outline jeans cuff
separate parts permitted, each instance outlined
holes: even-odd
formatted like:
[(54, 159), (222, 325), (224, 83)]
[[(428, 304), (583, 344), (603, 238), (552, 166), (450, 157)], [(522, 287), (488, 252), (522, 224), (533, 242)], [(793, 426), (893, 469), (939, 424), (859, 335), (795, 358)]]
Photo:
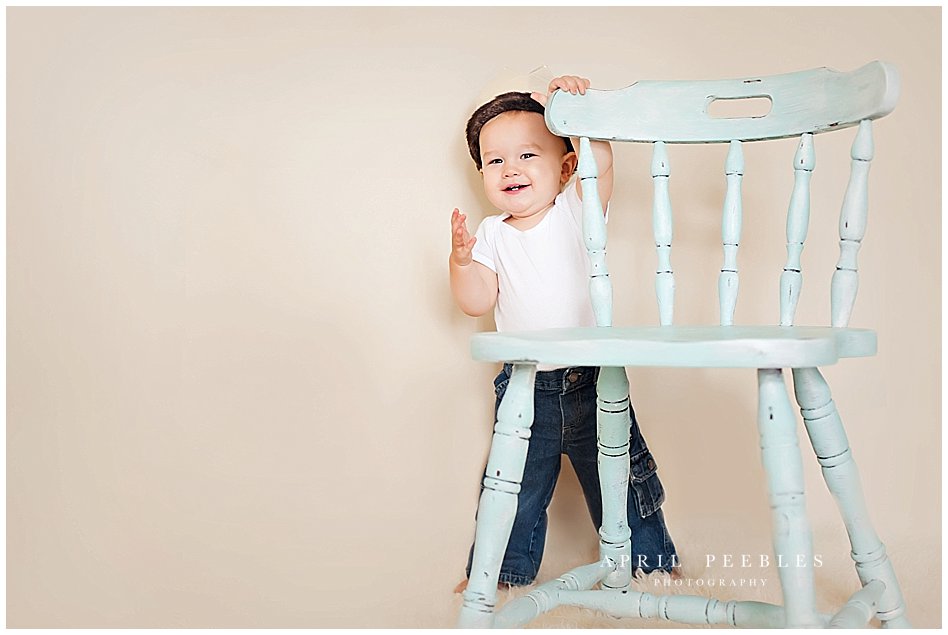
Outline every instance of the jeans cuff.
[(508, 584), (512, 586), (526, 586), (531, 584), (535, 581), (533, 577), (500, 571), (498, 582)]
[[(534, 578), (529, 576), (500, 571), (498, 582), (508, 584), (512, 586), (526, 586), (531, 584), (534, 582)], [(470, 570), (466, 568), (465, 573), (467, 578), (470, 579)]]

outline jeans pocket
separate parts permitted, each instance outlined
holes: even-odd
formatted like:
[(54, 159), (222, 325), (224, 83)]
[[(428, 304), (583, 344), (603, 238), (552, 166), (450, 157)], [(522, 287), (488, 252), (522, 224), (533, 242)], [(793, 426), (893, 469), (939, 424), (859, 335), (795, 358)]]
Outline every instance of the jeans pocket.
[(499, 401), (501, 400), (504, 394), (509, 381), (509, 377), (503, 370), (494, 378), (494, 385), (495, 395)]
[(646, 449), (631, 458), (630, 481), (636, 501), (638, 514), (641, 518), (645, 518), (655, 513), (661, 506), (665, 499), (665, 492), (657, 473), (657, 465), (650, 451)]

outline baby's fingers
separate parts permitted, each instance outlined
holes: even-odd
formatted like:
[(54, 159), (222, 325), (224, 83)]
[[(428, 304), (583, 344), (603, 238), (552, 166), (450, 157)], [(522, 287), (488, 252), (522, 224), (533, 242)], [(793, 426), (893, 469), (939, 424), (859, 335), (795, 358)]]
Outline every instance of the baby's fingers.
[(455, 251), (458, 255), (466, 259), (470, 258), (474, 244), (476, 243), (476, 237), (472, 237), (468, 240), (466, 239), (462, 242), (456, 246)]
[(579, 93), (580, 94), (584, 94), (589, 85), (589, 81), (583, 78), (575, 76), (568, 76), (567, 79), (568, 90), (573, 94)]
[(585, 90), (589, 87), (590, 83), (587, 79), (581, 77), (565, 75), (554, 79), (549, 86), (550, 93), (557, 88), (568, 91), (572, 94), (585, 94)]
[(465, 215), (455, 208), (452, 214), (451, 219), (452, 231), (456, 231), (458, 227), (463, 226), (465, 222), (467, 217)]
[(462, 248), (468, 243), (470, 239), (470, 235), (465, 227), (462, 225), (454, 231), (453, 236), (453, 246), (456, 248)]

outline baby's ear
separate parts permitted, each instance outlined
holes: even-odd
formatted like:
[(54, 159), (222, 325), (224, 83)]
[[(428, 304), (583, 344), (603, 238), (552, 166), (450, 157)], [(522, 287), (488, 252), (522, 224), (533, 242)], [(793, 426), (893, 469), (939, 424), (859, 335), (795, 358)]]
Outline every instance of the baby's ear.
[(561, 167), (561, 182), (564, 183), (570, 178), (577, 168), (578, 160), (578, 155), (574, 152), (567, 152), (563, 157)]

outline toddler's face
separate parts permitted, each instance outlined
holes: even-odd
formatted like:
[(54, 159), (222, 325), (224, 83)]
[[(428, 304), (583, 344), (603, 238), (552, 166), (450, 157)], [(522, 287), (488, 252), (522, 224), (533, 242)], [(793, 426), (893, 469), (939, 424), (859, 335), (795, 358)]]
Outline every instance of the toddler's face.
[(524, 219), (549, 208), (570, 176), (575, 163), (575, 154), (566, 152), (564, 140), (554, 135), (547, 129), (542, 115), (533, 112), (513, 111), (499, 115), (485, 124), (481, 131), (480, 142), (485, 192), (493, 205), (517, 219)]

